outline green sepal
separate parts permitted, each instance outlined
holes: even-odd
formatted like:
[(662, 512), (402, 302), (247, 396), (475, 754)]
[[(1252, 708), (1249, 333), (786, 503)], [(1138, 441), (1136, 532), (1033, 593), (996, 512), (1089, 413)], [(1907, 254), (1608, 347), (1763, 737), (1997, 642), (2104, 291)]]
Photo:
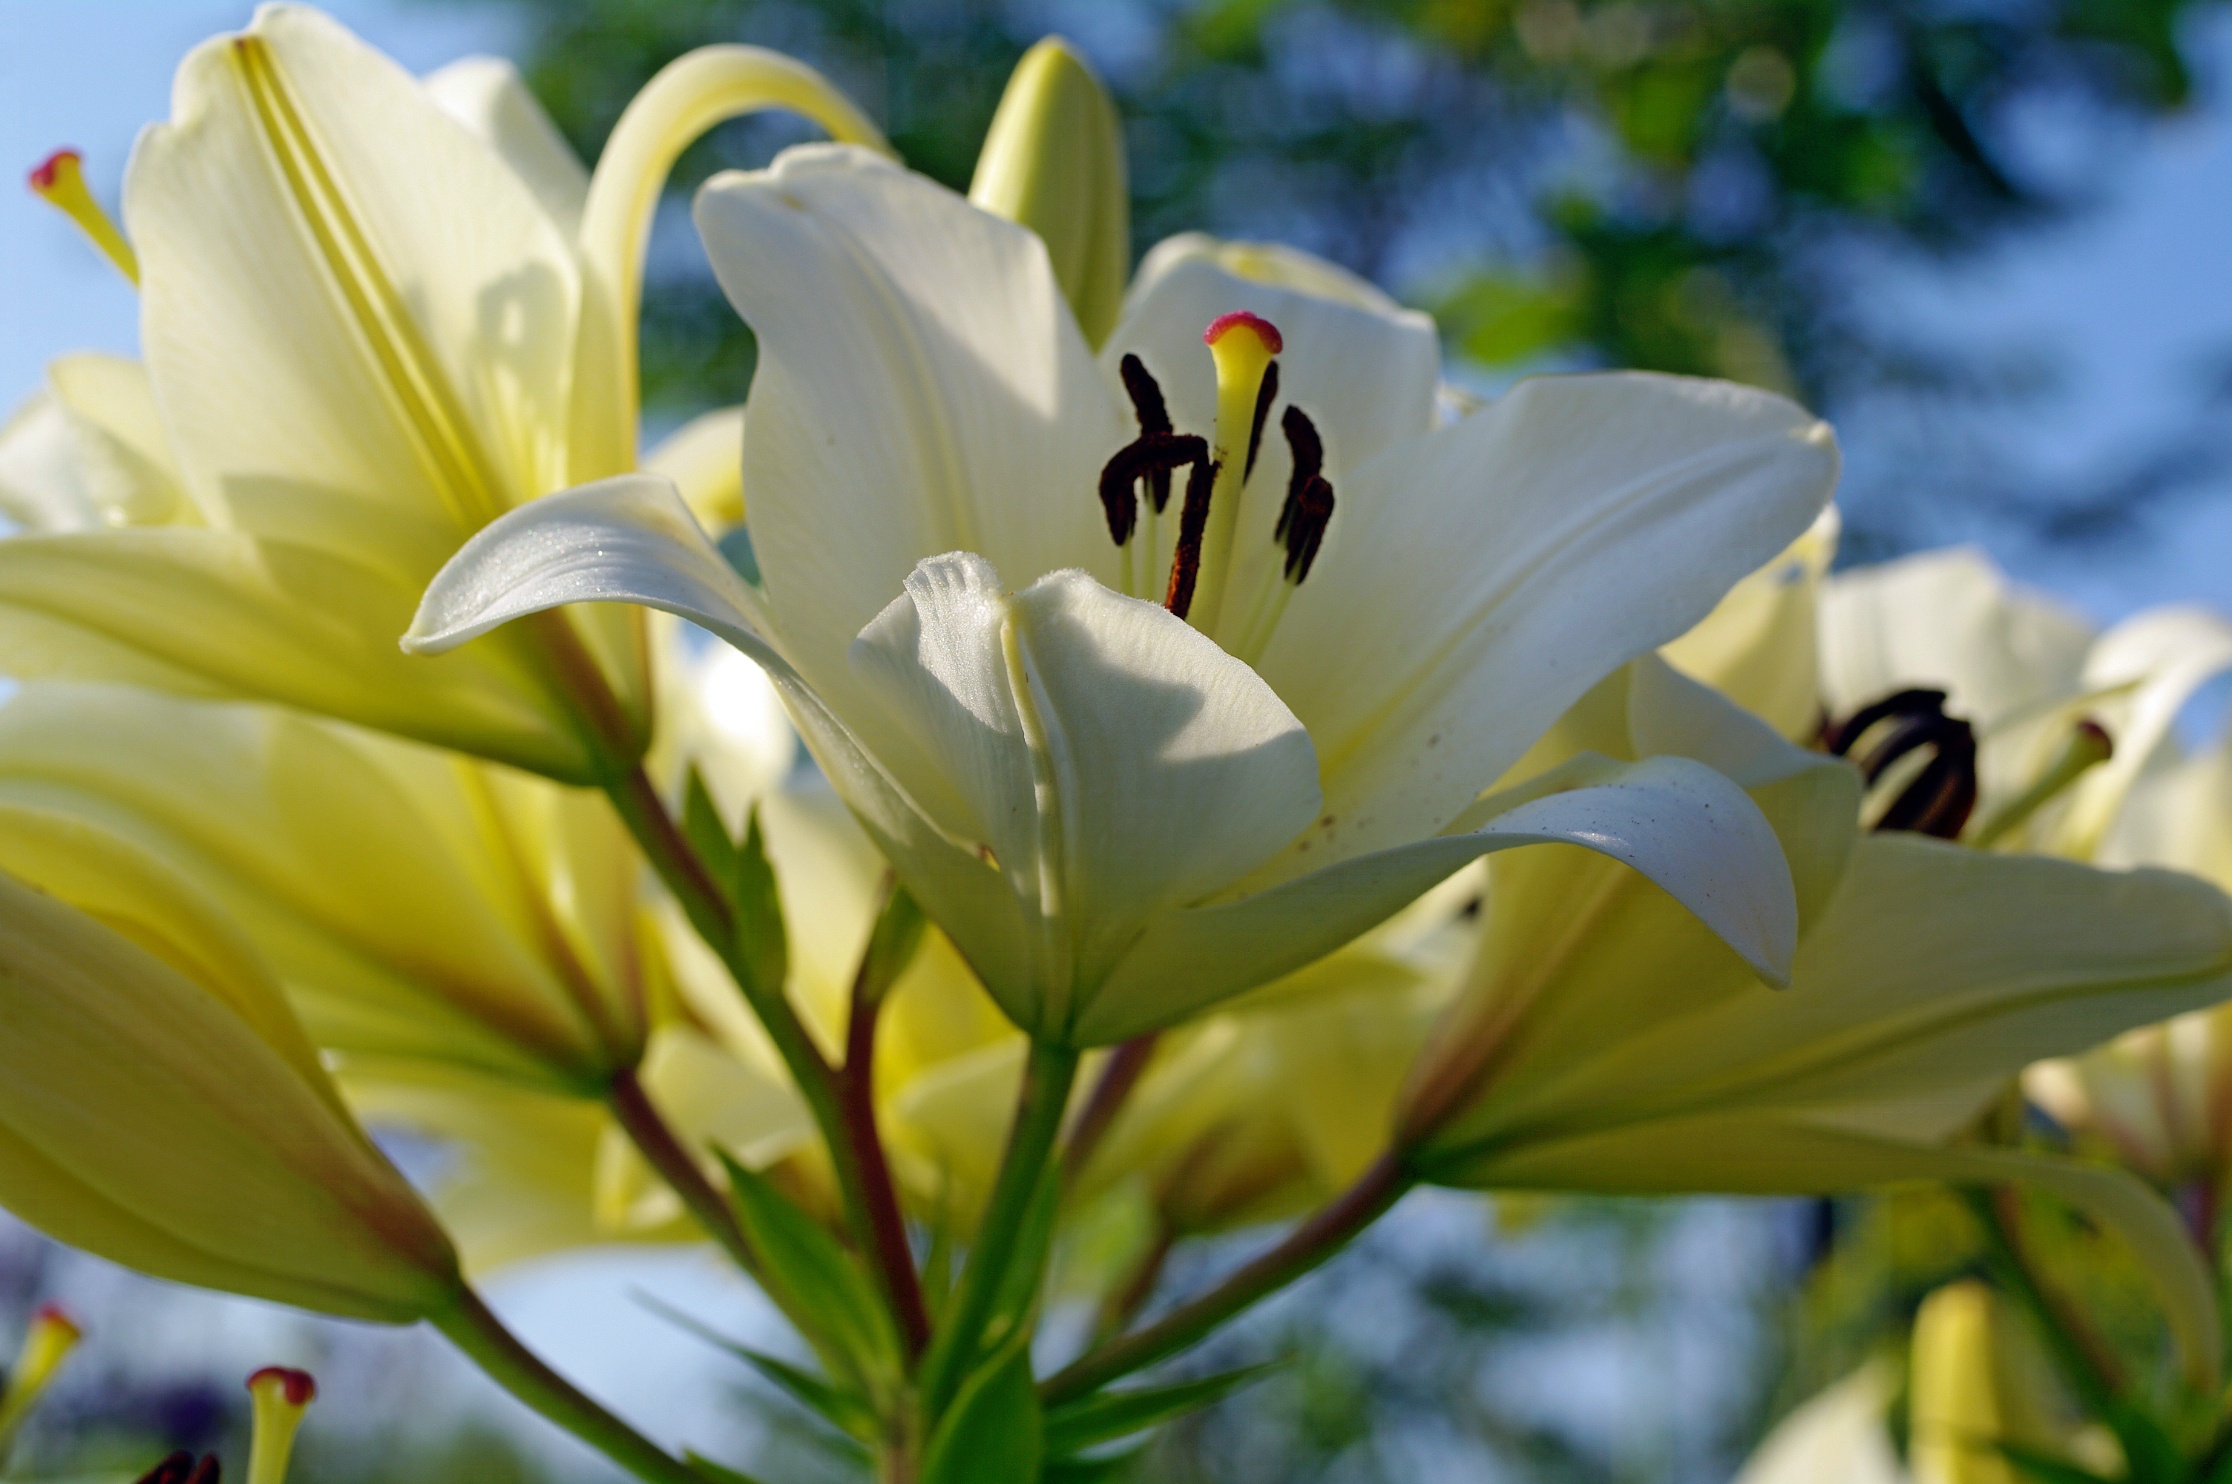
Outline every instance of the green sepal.
[(763, 1178), (723, 1151), (715, 1150), (729, 1174), (732, 1203), (749, 1244), (762, 1260), (765, 1283), (782, 1291), (772, 1295), (787, 1315), (812, 1315), (817, 1331), (805, 1336), (825, 1356), (872, 1395), (897, 1374), (899, 1350), (896, 1334), (870, 1279), (840, 1242)]
[(1065, 1403), (1046, 1414), (1044, 1435), (1047, 1454), (1059, 1458), (1145, 1430), (1177, 1416), (1207, 1407), (1275, 1368), (1276, 1362), (1245, 1367), (1182, 1383), (1158, 1387), (1102, 1392)]
[(919, 1484), (1038, 1484), (1044, 1453), (1042, 1413), (1031, 1368), (1027, 1334), (1020, 1334), (964, 1379), (932, 1434)]
[(729, 889), (735, 913), (735, 950), (731, 958), (754, 1000), (781, 998), (787, 976), (787, 938), (774, 869), (766, 854), (759, 813), (755, 807), (749, 815), (745, 835), (734, 855)]
[(638, 1296), (639, 1302), (662, 1317), (718, 1349), (745, 1362), (794, 1399), (839, 1430), (866, 1443), (873, 1443), (879, 1434), (878, 1418), (867, 1398), (798, 1367), (727, 1336), (691, 1316), (648, 1294)]
[(888, 882), (882, 905), (861, 960), (858, 982), (859, 997), (871, 1006), (880, 1004), (912, 961), (924, 935), (928, 920), (908, 893), (894, 882)]

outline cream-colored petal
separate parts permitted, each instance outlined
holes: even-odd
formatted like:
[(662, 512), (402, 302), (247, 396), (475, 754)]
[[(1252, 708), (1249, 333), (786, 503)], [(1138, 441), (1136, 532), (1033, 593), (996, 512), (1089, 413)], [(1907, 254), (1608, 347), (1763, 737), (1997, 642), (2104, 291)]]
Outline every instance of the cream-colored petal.
[(1036, 235), (860, 148), (813, 146), (787, 151), (769, 171), (719, 176), (699, 197), (696, 220), (717, 273), (760, 346), (743, 440), (751, 540), (784, 643), (805, 675), (845, 712), (852, 684), (842, 653), (922, 559), (958, 549), (979, 553), (1020, 586), (1052, 570), (1079, 566), (1112, 583), (1118, 566), (1096, 490), (1101, 465), (1130, 436), (1108, 384), (1077, 328)]
[(1734, 1484), (1906, 1484), (1907, 1477), (1892, 1446), (1887, 1423), (1895, 1387), (1881, 1366), (1869, 1365), (1804, 1403), (1782, 1420), (1752, 1454)]
[(1840, 717), (1897, 690), (1919, 686), (1945, 689), (1948, 709), (1988, 732), (2029, 710), (2076, 691), (2093, 635), (2084, 619), (2056, 602), (2012, 585), (1982, 552), (1969, 547), (1920, 554), (1838, 575), (1827, 584), (1820, 607), (1821, 675), (1825, 704)]
[(741, 465), (744, 418), (742, 406), (715, 409), (691, 420), (650, 451), (643, 460), (643, 469), (671, 478), (696, 517), (708, 531), (723, 532), (746, 518)]
[(48, 367), (48, 389), (23, 405), (0, 432), (0, 514), (28, 531), (46, 533), (199, 520), (171, 460), (143, 367), (120, 357), (87, 353), (61, 357)]
[(180, 526), (18, 537), (0, 541), (0, 653), (11, 676), (125, 681), (187, 695), (270, 699), (562, 777), (596, 777), (592, 748), (535, 670), (525, 635), (507, 636), (431, 665), (398, 652), (393, 643), (407, 626), (416, 594), (327, 551), (215, 529)]
[(10, 878), (0, 880), (0, 1143), (0, 1202), (58, 1239), (156, 1274), (349, 1316), (404, 1322), (446, 1309), (455, 1298), (456, 1268), (451, 1248), (404, 1181), (339, 1109), (338, 1097), (302, 1073), (217, 997), (121, 935)]
[(2209, 611), (2189, 606), (2152, 609), (2120, 622), (2101, 636), (2087, 657), (2082, 683), (2094, 691), (2118, 691), (2100, 719), (2109, 726), (2116, 750), (2108, 762), (2089, 771), (2072, 789), (2066, 811), (2054, 822), (2048, 848), (2077, 858), (2091, 858), (2109, 833), (2132, 788), (2170, 735), (2179, 713), (2199, 688), (2232, 667), (2232, 623)]
[(852, 661), (884, 713), (862, 736), (950, 835), (983, 842), (1035, 925), (1031, 983), (1009, 982), (963, 925), (945, 924), (994, 992), (1025, 1027), (1058, 1037), (1090, 1009), (1099, 982), (1154, 916), (1222, 888), (1283, 847), (1317, 812), (1316, 761), (1299, 723), (1251, 671), (1162, 608), (1118, 595), (1079, 572), (1054, 573), (1009, 599), (990, 565), (971, 555), (924, 561), (907, 580), (907, 592), (861, 633)]
[(30, 686), (0, 707), (0, 800), (77, 821), (153, 855), (203, 885), (277, 970), (320, 1045), (363, 1061), (456, 1063), (537, 1085), (598, 1087), (640, 1051), (643, 1013), (633, 937), (637, 861), (610, 809), (596, 796), (282, 711), (181, 702), (125, 688)]
[(142, 262), (143, 345), (166, 423), (196, 500), (245, 530), (333, 548), (403, 581), (423, 581), (463, 536), (503, 511), (561, 483), (578, 284), (572, 251), (530, 190), (491, 147), (448, 116), (412, 77), (325, 17), (303, 8), (269, 7), (246, 32), (197, 47), (178, 72), (171, 121), (142, 134), (126, 178), (125, 213)]
[(1666, 889), (1762, 975), (1783, 979), (1798, 925), (1790, 875), (1779, 843), (1754, 804), (1722, 775), (1686, 758), (1658, 757), (1632, 764), (1582, 760), (1466, 834), (1438, 837), (1351, 859), (1239, 900), (1187, 910), (1158, 920), (1113, 975), (1074, 1033), (1081, 1044), (1112, 1043), (1178, 1019), (1204, 1006), (1299, 967), (1356, 936), (1471, 860), (1491, 852), (1546, 842), (1575, 844), (1625, 864)]
[(589, 187), (589, 173), (537, 101), (510, 60), (491, 56), (470, 56), (448, 64), (423, 78), (423, 86), (442, 110), (488, 144), (529, 188), (563, 238), (571, 242), (578, 234)]
[(1798, 538), (1825, 504), (1838, 462), (1828, 428), (1782, 398), (1720, 383), (1638, 374), (1538, 378), (1521, 384), (1495, 405), (1422, 438), (1393, 446), (1347, 477), (1323, 550), (1259, 664), (1264, 675), (1307, 725), (1319, 750), (1327, 800), (1319, 826), (1277, 866), (1283, 875), (1430, 834), (1446, 825), (1606, 673), (1690, 629), (1735, 582)]
[(1836, 548), (1841, 520), (1834, 505), (1824, 511), (1807, 533), (1772, 561), (1737, 584), (1704, 621), (1661, 651), (1672, 666), (1711, 686), (1771, 724), (1786, 737), (1808, 741), (1822, 721), (1817, 613), (1822, 585)]

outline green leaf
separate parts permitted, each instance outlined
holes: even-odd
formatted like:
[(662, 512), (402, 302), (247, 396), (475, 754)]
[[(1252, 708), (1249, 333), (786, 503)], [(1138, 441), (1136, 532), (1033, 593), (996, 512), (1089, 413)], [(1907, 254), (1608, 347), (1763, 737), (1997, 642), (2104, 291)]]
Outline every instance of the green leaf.
[(2102, 1419), (2114, 1433), (2125, 1455), (2127, 1484), (2188, 1484), (2193, 1472), (2176, 1443), (2153, 1418), (2127, 1403), (2119, 1403)]
[(730, 886), (735, 874), (734, 860), (736, 849), (709, 790), (694, 763), (688, 770), (685, 778), (682, 826), (686, 841), (725, 896), (730, 895)]
[(1180, 1415), (1209, 1406), (1274, 1368), (1275, 1362), (1237, 1369), (1174, 1385), (1097, 1393), (1060, 1406), (1046, 1416), (1045, 1446), (1050, 1456), (1060, 1457), (1143, 1430)]
[(772, 1184), (722, 1151), (716, 1150), (729, 1175), (733, 1204), (748, 1241), (765, 1266), (765, 1282), (782, 1291), (774, 1296), (793, 1321), (814, 1327), (806, 1336), (827, 1356), (834, 1356), (866, 1390), (875, 1391), (879, 1382), (897, 1374), (898, 1344), (890, 1319), (868, 1277), (838, 1240), (783, 1196)]
[(832, 1425), (865, 1442), (873, 1442), (878, 1435), (878, 1419), (870, 1402), (863, 1396), (723, 1334), (653, 1296), (638, 1293), (637, 1302), (717, 1348), (740, 1359)]
[(859, 980), (861, 995), (869, 1005), (879, 1004), (910, 964), (921, 941), (928, 922), (919, 907), (903, 888), (891, 883), (862, 958)]
[(684, 1450), (684, 1461), (693, 1469), (702, 1474), (713, 1484), (764, 1484), (760, 1480), (739, 1470), (717, 1463), (692, 1450)]
[(728, 888), (735, 912), (735, 944), (730, 956), (750, 998), (756, 1003), (782, 997), (787, 974), (787, 939), (774, 870), (766, 854), (759, 815), (755, 807), (750, 816), (745, 837), (734, 855)]
[(1048, 1461), (1042, 1469), (1039, 1484), (1101, 1484), (1125, 1475), (1139, 1460), (1143, 1449), (1135, 1448), (1105, 1457), (1056, 1459)]
[(1043, 1455), (1043, 1420), (1024, 1336), (1020, 1336), (965, 1379), (934, 1431), (925, 1458), (920, 1484), (1037, 1484)]

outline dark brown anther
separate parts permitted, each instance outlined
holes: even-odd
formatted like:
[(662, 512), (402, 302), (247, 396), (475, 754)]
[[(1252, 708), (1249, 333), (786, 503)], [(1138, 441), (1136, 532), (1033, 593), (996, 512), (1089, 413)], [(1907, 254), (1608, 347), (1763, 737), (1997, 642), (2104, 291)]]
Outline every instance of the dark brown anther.
[(1957, 839), (1973, 811), (1978, 797), (1977, 746), (1970, 723), (1944, 713), (1945, 691), (1932, 689), (1910, 689), (1891, 694), (1824, 728), (1822, 742), (1829, 752), (1847, 757), (1867, 735), (1881, 736), (1857, 762), (1863, 776), (1872, 786), (1896, 761), (1925, 747), (1932, 749), (1932, 758), (1886, 807), (1873, 827), (1877, 830), (1915, 832), (1945, 839)]
[(1243, 471), (1243, 480), (1251, 477), (1257, 461), (1269, 411), (1277, 395), (1279, 386), (1279, 363), (1274, 359), (1267, 364), (1260, 385), (1252, 420), (1248, 449)]
[[(1120, 375), (1132, 403), (1142, 436), (1174, 432), (1164, 395), (1158, 383), (1135, 353), (1126, 353), (1120, 360)], [(1153, 511), (1159, 516), (1167, 506), (1171, 489), (1170, 472), (1166, 469), (1148, 475), (1148, 492)]]
[(1274, 540), (1286, 541), (1301, 491), (1313, 480), (1321, 477), (1323, 465), (1323, 443), (1312, 421), (1300, 408), (1290, 404), (1282, 417), (1282, 430), (1289, 444), (1292, 463), (1287, 497), (1274, 531)]
[(1120, 547), (1131, 539), (1137, 520), (1136, 486), (1143, 479), (1160, 478), (1167, 489), (1170, 471), (1207, 460), (1207, 442), (1199, 436), (1149, 432), (1119, 450), (1104, 467), (1098, 488), (1112, 540)]
[(1335, 502), (1333, 489), (1322, 476), (1313, 476), (1299, 492), (1290, 492), (1287, 510), (1282, 513), (1283, 535), (1286, 543), (1285, 578), (1299, 585), (1308, 575), (1333, 513)]
[(1205, 456), (1193, 464), (1186, 488), (1164, 607), (1180, 619), (1188, 616), (1198, 576), (1206, 525), (1217, 466)]
[(219, 1484), (220, 1470), (218, 1459), (214, 1454), (203, 1456), (198, 1462), (191, 1453), (180, 1449), (166, 1457), (139, 1480), (137, 1484)]

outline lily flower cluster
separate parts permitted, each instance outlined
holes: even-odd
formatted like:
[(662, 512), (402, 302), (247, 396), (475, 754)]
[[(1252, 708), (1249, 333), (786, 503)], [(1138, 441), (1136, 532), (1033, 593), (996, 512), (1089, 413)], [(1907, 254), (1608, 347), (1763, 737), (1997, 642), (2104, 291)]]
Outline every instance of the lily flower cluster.
[[(67, 357), (0, 436), (0, 667), (22, 682), (0, 716), (0, 1204), (64, 1241), (164, 1277), (369, 1321), (431, 1323), (517, 1396), (650, 1481), (732, 1476), (657, 1448), (522, 1347), (477, 1295), (480, 1275), (536, 1254), (614, 1240), (716, 1242), (797, 1328), (819, 1368), (741, 1353), (892, 1481), (1064, 1478), (1246, 1375), (1126, 1384), (1328, 1258), (1419, 1184), (1475, 1190), (1821, 1193), (1919, 1181), (2050, 1191), (2114, 1233), (2153, 1282), (2187, 1392), (2213, 1393), (2221, 1360), (2214, 1276), (2151, 1176), (1978, 1133), (2012, 1078), (2232, 993), (2232, 902), (2163, 852), (2111, 847), (2126, 799), (2184, 786), (2147, 763), (2210, 659), (2186, 625), (2101, 640), (2033, 690), (1944, 689), (1822, 589), (1838, 460), (1829, 428), (1785, 398), (1729, 384), (1623, 372), (1532, 379), (1479, 407), (1444, 388), (1434, 325), (1337, 267), (1287, 248), (1180, 235), (1131, 262), (1120, 121), (1074, 52), (1042, 42), (1010, 80), (967, 197), (909, 170), (830, 83), (787, 57), (729, 45), (681, 57), (650, 82), (585, 171), (507, 65), (476, 59), (415, 80), (316, 11), (277, 5), (186, 58), (169, 120), (141, 136), (113, 223), (63, 154), (33, 179), (140, 288), (144, 360)], [(760, 352), (748, 399), (637, 458), (635, 323), (649, 218), (681, 150), (726, 117), (792, 109), (832, 135), (698, 193), (698, 236)], [(1286, 1229), (1216, 1286), (1168, 1294), (1163, 1263), (1183, 1241), (1273, 1223)], [(367, 1128), (436, 1135), (454, 1156), (424, 1190), (403, 1179)]]

